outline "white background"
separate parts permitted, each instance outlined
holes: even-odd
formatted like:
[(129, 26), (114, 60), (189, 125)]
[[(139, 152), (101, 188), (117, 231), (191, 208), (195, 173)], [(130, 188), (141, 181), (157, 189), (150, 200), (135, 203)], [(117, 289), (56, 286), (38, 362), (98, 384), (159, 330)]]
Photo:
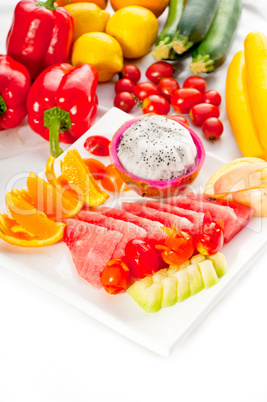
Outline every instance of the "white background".
[[(140, 402), (170, 400), (188, 402), (240, 401), (245, 402), (267, 402), (266, 374), (267, 370), (267, 330), (266, 321), (267, 295), (266, 291), (267, 277), (267, 253), (265, 253), (227, 294), (181, 346), (174, 348), (169, 358), (163, 358), (135, 344), (32, 284), (1, 267), (0, 260), (0, 402), (69, 402), (136, 401)], [(49, 152), (47, 143), (30, 132), (25, 124), (21, 129), (11, 132), (0, 133), (0, 200), (2, 205), (7, 186), (17, 173), (42, 170)], [(235, 52), (243, 48), (243, 41), (247, 33), (254, 30), (261, 30), (267, 34), (267, 6), (265, 0), (245, 0), (243, 4), (243, 13), (234, 44), (224, 66), (208, 77), (208, 88), (219, 90), (224, 96), (225, 78), (228, 65)], [(221, 140), (214, 144), (205, 143), (206, 149), (227, 160), (241, 156), (228, 123), (223, 100), (220, 112), (226, 129)], [(0, 0), (0, 53), (5, 53), (5, 39), (11, 22), (13, 9), (16, 2)], [(114, 83), (100, 85), (98, 92), (101, 105), (107, 108), (112, 106)], [(188, 75), (188, 58), (183, 64), (177, 66), (177, 78), (181, 84)], [(144, 70), (153, 61), (150, 55), (137, 63)], [(166, 17), (166, 13), (160, 19), (161, 25)], [(134, 114), (141, 113), (135, 109)]]

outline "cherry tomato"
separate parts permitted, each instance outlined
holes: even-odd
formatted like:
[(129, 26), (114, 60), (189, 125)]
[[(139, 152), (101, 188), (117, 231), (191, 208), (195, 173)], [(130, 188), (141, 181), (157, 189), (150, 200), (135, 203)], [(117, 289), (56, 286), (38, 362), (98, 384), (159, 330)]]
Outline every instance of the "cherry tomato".
[(94, 155), (99, 156), (109, 156), (109, 148), (110, 140), (105, 137), (95, 135), (97, 136), (91, 136), (87, 138), (84, 144), (84, 146), (86, 150)]
[(130, 79), (126, 78), (121, 78), (123, 79), (118, 80), (115, 85), (115, 90), (116, 94), (120, 93), (121, 92), (128, 92), (132, 93), (134, 90), (135, 85), (134, 84)]
[(113, 164), (109, 164), (106, 168), (102, 178), (101, 183), (102, 187), (108, 191), (112, 192), (117, 193), (121, 191), (128, 191), (128, 188), (122, 178)]
[(132, 94), (128, 92), (121, 92), (117, 94), (114, 99), (114, 106), (122, 110), (127, 113), (131, 111), (133, 108), (135, 104), (135, 100)]
[(124, 65), (120, 74), (119, 75), (124, 78), (128, 78), (129, 79), (135, 84), (139, 81), (141, 77), (141, 73), (139, 69), (136, 65), (131, 64), (128, 64)]
[(127, 288), (130, 281), (130, 272), (128, 267), (125, 262), (121, 259), (114, 259), (108, 262), (101, 274), (101, 281), (104, 289), (110, 294), (116, 295), (122, 292)]
[(157, 85), (161, 78), (172, 77), (173, 77), (174, 73), (174, 69), (172, 65), (164, 61), (158, 61), (160, 62), (156, 62), (149, 66), (147, 70), (146, 71), (146, 77), (151, 81)]
[(194, 88), (201, 92), (203, 94), (206, 90), (206, 82), (204, 78), (197, 76), (190, 76), (185, 80), (183, 84), (183, 88)]
[(144, 114), (149, 113), (155, 113), (161, 115), (166, 115), (169, 113), (170, 109), (170, 105), (168, 101), (163, 97), (159, 95), (151, 95), (144, 99), (142, 109)]
[(221, 134), (222, 136), (223, 130), (224, 128), (222, 123), (218, 118), (214, 117), (209, 117), (211, 118), (206, 119), (203, 124), (202, 126), (202, 130), (204, 134), (205, 137), (211, 141), (220, 138)]
[(196, 126), (201, 126), (204, 122), (204, 121), (210, 117), (214, 117), (218, 118), (220, 114), (218, 107), (211, 104), (205, 103), (200, 103), (192, 107), (189, 114), (191, 119)]
[(179, 89), (179, 83), (173, 78), (161, 78), (158, 84), (159, 93), (163, 96), (170, 102), (171, 98), (171, 96), (176, 89)]
[(172, 94), (171, 99), (171, 103), (173, 107), (178, 113), (185, 114), (189, 113), (190, 109), (195, 105), (201, 102), (202, 100), (202, 93), (199, 91), (193, 88), (182, 88), (177, 90)]
[(213, 90), (208, 90), (210, 91), (206, 91), (203, 95), (202, 101), (206, 103), (209, 103), (214, 105), (218, 107), (221, 103), (221, 96), (217, 91)]
[(151, 245), (151, 244), (142, 240), (137, 239), (133, 239), (127, 243), (125, 250), (125, 257), (129, 268), (132, 274), (138, 278), (143, 278), (149, 275), (152, 275), (159, 270), (159, 261), (158, 256), (155, 250)]
[(89, 158), (85, 159), (84, 160), (84, 161), (90, 172), (94, 178), (96, 180), (100, 180), (102, 179), (106, 169), (105, 165), (99, 161), (95, 159)]
[(224, 243), (223, 225), (223, 221), (217, 222), (213, 221), (209, 211), (206, 211), (203, 220), (202, 228), (201, 226), (199, 233), (195, 234), (195, 240), (196, 248), (201, 254), (206, 255), (212, 255), (217, 253), (222, 247)]
[(182, 123), (188, 126), (189, 126), (189, 122), (187, 120), (184, 116), (177, 115), (174, 115), (170, 116), (170, 118), (178, 122), (178, 123)]
[(189, 234), (180, 232), (181, 231), (176, 231), (172, 230), (173, 233), (169, 236), (165, 242), (165, 246), (156, 246), (157, 249), (162, 250), (162, 257), (165, 262), (171, 265), (179, 266), (189, 259), (193, 254), (195, 249), (194, 242), (193, 238)]
[(134, 95), (141, 101), (142, 101), (147, 97), (151, 95), (158, 94), (159, 94), (159, 90), (157, 86), (155, 84), (148, 82), (144, 82), (137, 84), (134, 89)]

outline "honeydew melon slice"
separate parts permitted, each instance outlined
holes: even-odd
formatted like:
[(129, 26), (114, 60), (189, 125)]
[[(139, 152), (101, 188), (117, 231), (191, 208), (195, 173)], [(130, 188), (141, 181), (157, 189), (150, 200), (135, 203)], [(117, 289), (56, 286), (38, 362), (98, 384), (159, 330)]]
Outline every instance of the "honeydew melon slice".
[(197, 264), (206, 260), (205, 256), (201, 254), (198, 254), (194, 256), (190, 259), (190, 263), (193, 264)]
[(129, 287), (127, 291), (130, 296), (148, 313), (152, 312), (156, 312), (161, 309), (161, 304), (163, 289), (162, 283), (153, 283), (153, 277), (146, 277), (136, 282)]
[(163, 287), (162, 290), (162, 296), (161, 307), (167, 307), (176, 304), (177, 300), (177, 280), (175, 277), (171, 276), (167, 276), (169, 269), (161, 269), (153, 275), (153, 283), (161, 283)]
[(179, 270), (178, 272), (174, 274), (174, 276), (177, 280), (178, 281), (177, 286), (177, 302), (181, 302), (191, 296), (191, 291), (190, 286), (189, 277), (187, 269), (182, 269), (184, 270)]
[(163, 289), (161, 305), (161, 307), (168, 307), (173, 305), (177, 303), (177, 287), (178, 283), (176, 277), (165, 277), (162, 281)]
[(192, 264), (188, 266), (186, 270), (187, 270), (188, 274), (190, 287), (191, 295), (194, 295), (204, 289), (204, 284), (201, 273), (200, 272), (197, 265), (196, 264)]
[(219, 278), (226, 274), (227, 272), (227, 265), (225, 256), (221, 253), (215, 253), (217, 254), (208, 257), (208, 259), (212, 261), (214, 268), (218, 277)]
[(202, 276), (205, 288), (207, 289), (215, 285), (219, 280), (212, 262), (211, 260), (206, 260), (204, 261), (199, 263), (198, 266)]

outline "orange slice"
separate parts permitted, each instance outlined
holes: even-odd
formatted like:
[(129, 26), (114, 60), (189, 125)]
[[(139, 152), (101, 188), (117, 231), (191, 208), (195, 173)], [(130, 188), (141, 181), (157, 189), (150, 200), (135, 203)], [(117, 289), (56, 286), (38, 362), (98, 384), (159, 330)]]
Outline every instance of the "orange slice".
[(61, 164), (61, 171), (62, 173), (60, 177), (68, 182), (71, 189), (77, 193), (78, 199), (82, 199), (84, 205), (89, 206), (95, 206), (103, 204), (109, 197), (109, 196), (106, 192), (102, 191), (95, 180), (92, 176), (83, 160), (77, 150), (73, 149), (68, 151), (65, 156)]
[(27, 182), (28, 194), (32, 201), (33, 206), (39, 210), (43, 212), (51, 218), (52, 217), (58, 220), (63, 218), (72, 217), (76, 215), (82, 207), (82, 203), (72, 197), (70, 198), (66, 192), (62, 193), (58, 188), (38, 177), (35, 173), (31, 172), (28, 177)]
[(63, 235), (65, 224), (63, 223), (55, 222), (48, 218), (46, 214), (38, 210), (32, 205), (23, 199), (19, 190), (12, 190), (11, 192), (7, 192), (6, 197), (6, 203), (12, 217), (15, 222), (15, 225), (19, 225), (28, 232), (35, 236), (39, 240), (48, 240), (48, 244), (51, 244), (61, 239)]
[(18, 225), (16, 221), (10, 218), (5, 214), (0, 215), (0, 238), (5, 241), (13, 245), (16, 245), (22, 247), (41, 247), (50, 245), (55, 243), (62, 239), (64, 230), (64, 227), (59, 227), (57, 232), (51, 237), (46, 239), (42, 239), (32, 234), (25, 229)]

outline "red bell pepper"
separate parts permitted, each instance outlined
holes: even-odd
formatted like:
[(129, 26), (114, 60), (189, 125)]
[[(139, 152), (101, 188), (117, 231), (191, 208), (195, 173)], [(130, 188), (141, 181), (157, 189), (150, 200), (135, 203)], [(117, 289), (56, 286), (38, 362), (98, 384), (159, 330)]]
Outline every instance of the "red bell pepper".
[(11, 27), (7, 37), (7, 53), (16, 60), (25, 65), (28, 69), (33, 80), (45, 69), (51, 65), (68, 61), (70, 49), (72, 43), (74, 26), (72, 17), (68, 11), (62, 7), (54, 6), (55, 0), (48, 0), (45, 2), (34, 0), (21, 0), (16, 6)]
[(31, 85), (31, 81), (29, 73), (26, 67), (6, 55), (0, 55), (0, 130), (13, 128), (19, 125), (25, 117), (27, 113), (26, 104), (26, 99)]
[(69, 64), (65, 63), (61, 63), (48, 68), (40, 74), (33, 84), (29, 92), (27, 102), (28, 116), (28, 120), (30, 127), (44, 138), (50, 141), (50, 146), (51, 154), (56, 157), (63, 152), (59, 145), (59, 141), (66, 143), (72, 143), (88, 130), (97, 112), (97, 100), (96, 91), (98, 80), (98, 73), (94, 66), (87, 64), (82, 65), (75, 68)]

